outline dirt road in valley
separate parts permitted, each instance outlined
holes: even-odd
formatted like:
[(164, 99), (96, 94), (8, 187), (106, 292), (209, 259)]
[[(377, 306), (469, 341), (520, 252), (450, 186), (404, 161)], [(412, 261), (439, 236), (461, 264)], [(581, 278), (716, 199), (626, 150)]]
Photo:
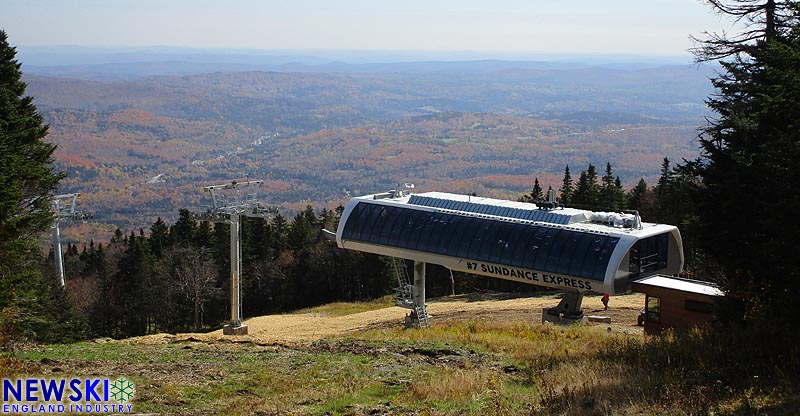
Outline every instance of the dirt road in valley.
[[(332, 316), (316, 313), (272, 315), (249, 318), (244, 321), (248, 328), (248, 335), (234, 337), (239, 340), (263, 343), (289, 344), (316, 340), (336, 336), (342, 336), (366, 330), (401, 326), (408, 310), (398, 307), (389, 307), (381, 309), (342, 316)], [(540, 324), (543, 307), (556, 306), (561, 295), (555, 291), (546, 294), (526, 295), (495, 294), (463, 295), (431, 299), (427, 302), (431, 325), (446, 325), (450, 323), (474, 320), (489, 322), (516, 321)], [(585, 316), (596, 315), (609, 316), (612, 324), (591, 323), (587, 325), (601, 325), (613, 331), (635, 334), (642, 334), (642, 328), (635, 325), (638, 313), (644, 305), (644, 295), (635, 293), (611, 297), (608, 310), (603, 310), (600, 295), (588, 296), (583, 299), (583, 308)], [(208, 333), (200, 334), (160, 334), (128, 339), (134, 343), (165, 343), (190, 339), (209, 342), (218, 341), (229, 341), (232, 337), (223, 336), (222, 329)]]

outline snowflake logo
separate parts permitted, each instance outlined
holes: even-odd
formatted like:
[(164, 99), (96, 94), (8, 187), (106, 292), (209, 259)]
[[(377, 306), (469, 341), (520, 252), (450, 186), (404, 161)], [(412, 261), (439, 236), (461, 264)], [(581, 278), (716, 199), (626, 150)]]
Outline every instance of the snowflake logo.
[(124, 403), (130, 400), (134, 397), (135, 392), (135, 388), (133, 383), (128, 380), (124, 378), (120, 378), (110, 384), (110, 390), (111, 396), (116, 402)]

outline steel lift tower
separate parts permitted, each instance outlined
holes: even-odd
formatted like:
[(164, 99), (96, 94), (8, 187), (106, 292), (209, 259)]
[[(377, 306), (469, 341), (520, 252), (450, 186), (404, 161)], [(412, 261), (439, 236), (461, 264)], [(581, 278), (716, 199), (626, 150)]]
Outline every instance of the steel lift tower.
[(64, 222), (79, 221), (86, 222), (92, 215), (76, 210), (76, 200), (80, 193), (57, 195), (52, 197), (51, 201), (55, 214), (55, 219), (51, 228), (51, 236), (54, 253), (54, 261), (57, 274), (59, 278), (61, 287), (65, 288), (65, 276), (62, 249), (60, 235), (60, 223)]
[(206, 186), (203, 191), (210, 193), (212, 200), (212, 205), (207, 212), (199, 215), (199, 219), (206, 220), (216, 223), (225, 223), (230, 224), (231, 268), (231, 318), (229, 323), (223, 327), (223, 334), (228, 335), (245, 335), (248, 331), (247, 326), (242, 323), (241, 294), (240, 285), (242, 252), (241, 247), (241, 217), (249, 217), (268, 218), (276, 211), (265, 206), (256, 200), (255, 193), (245, 194), (244, 188), (260, 185), (263, 181), (259, 180), (238, 182), (234, 180), (226, 184)]

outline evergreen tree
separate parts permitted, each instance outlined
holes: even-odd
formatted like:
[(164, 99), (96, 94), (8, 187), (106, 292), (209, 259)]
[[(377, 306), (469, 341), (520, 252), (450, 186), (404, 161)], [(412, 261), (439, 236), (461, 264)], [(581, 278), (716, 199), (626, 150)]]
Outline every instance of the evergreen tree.
[(605, 175), (601, 178), (602, 186), (605, 190), (605, 188), (610, 188), (613, 186), (614, 178), (612, 168), (610, 162), (607, 162), (607, 164), (605, 168)]
[(628, 206), (627, 195), (622, 185), (621, 179), (617, 176), (614, 183), (615, 191), (614, 189), (615, 199), (615, 205), (617, 210), (627, 209)]
[(559, 190), (560, 194), (560, 203), (566, 205), (572, 203), (574, 189), (573, 186), (573, 182), (570, 174), (569, 165), (566, 165), (565, 170), (564, 177), (562, 182), (562, 186)]
[(673, 193), (673, 175), (670, 166), (670, 160), (665, 157), (662, 162), (659, 180), (654, 190), (654, 221), (676, 225), (671, 219), (673, 205), (672, 201)]
[(179, 209), (179, 219), (170, 229), (170, 237), (171, 243), (183, 246), (190, 246), (194, 245), (195, 238), (195, 234), (197, 231), (197, 223), (192, 213), (186, 209)]
[(268, 312), (267, 300), (261, 291), (264, 278), (263, 274), (269, 269), (265, 266), (266, 260), (272, 258), (272, 251), (269, 245), (271, 238), (270, 225), (264, 218), (249, 218), (243, 217), (242, 230), (242, 254), (243, 258), (241, 282), (242, 298), (248, 315), (253, 314), (263, 314)]
[[(212, 252), (218, 273), (218, 278), (216, 286), (226, 299), (230, 299), (230, 233), (230, 225), (223, 223), (215, 223), (213, 229), (213, 240)], [(218, 302), (209, 304), (207, 310), (207, 315), (209, 320), (222, 321), (230, 316), (229, 302)]]
[(588, 195), (590, 186), (588, 180), (587, 176), (586, 171), (581, 171), (575, 191), (572, 197), (572, 203), (584, 207), (587, 205), (590, 198)]
[(619, 179), (614, 177), (610, 163), (608, 161), (605, 170), (605, 174), (602, 178), (602, 182), (600, 192), (600, 204), (603, 209), (615, 211), (619, 211), (625, 208), (625, 194)]
[(295, 251), (298, 251), (309, 246), (317, 237), (320, 231), (316, 225), (317, 220), (312, 208), (309, 206), (306, 210), (296, 215), (290, 227), (287, 239), (288, 248)]
[(154, 256), (159, 259), (163, 256), (163, 252), (168, 243), (169, 235), (169, 229), (164, 221), (159, 216), (155, 223), (151, 224), (149, 241), (151, 249)]
[(123, 233), (121, 229), (117, 228), (114, 233), (110, 241), (112, 243), (118, 242), (122, 242), (123, 238), (124, 238)]
[(793, 321), (800, 310), (800, 245), (795, 244), (800, 228), (793, 219), (800, 202), (800, 127), (800, 9), (796, 1), (767, 0), (763, 2), (739, 0), (730, 2), (715, 1), (711, 4), (718, 11), (751, 24), (743, 35), (732, 37), (712, 35), (695, 51), (699, 61), (727, 58), (722, 64), (724, 72), (712, 81), (717, 93), (706, 102), (717, 115), (700, 136), (702, 159), (683, 165), (703, 180), (694, 188), (698, 241), (704, 251), (722, 265), (725, 274), (721, 281), (729, 295), (745, 302), (748, 316), (769, 315), (774, 320), (784, 317)]
[(83, 276), (96, 274), (97, 270), (97, 249), (95, 246), (94, 240), (92, 239), (89, 244), (88, 248), (84, 248), (80, 258), (82, 266), (80, 274)]
[(518, 199), (519, 202), (537, 203), (542, 202), (545, 198), (543, 194), (543, 191), (537, 177), (536, 177), (532, 191), (528, 194), (526, 194), (519, 198)]
[(113, 276), (113, 267), (110, 263), (115, 262), (114, 253), (120, 249), (121, 241), (112, 239), (108, 251), (104, 250), (103, 246), (99, 244), (96, 255), (96, 275), (97, 283), (95, 301), (91, 306), (89, 322), (92, 334), (96, 336), (109, 337), (114, 335), (115, 324), (113, 298), (115, 291), (115, 286)]
[(329, 230), (333, 229), (334, 230), (333, 226), (336, 220), (336, 213), (326, 208), (323, 208), (320, 214), (320, 223), (322, 227)]
[(628, 203), (628, 208), (632, 210), (637, 210), (642, 218), (647, 221), (650, 221), (650, 215), (652, 213), (651, 193), (644, 179), (641, 177), (636, 186), (630, 190), (627, 197)]
[[(49, 284), (49, 299), (45, 302), (41, 302), (45, 307), (44, 311), (47, 317), (46, 326), (42, 332), (38, 334), (37, 339), (42, 342), (49, 343), (69, 343), (79, 341), (85, 339), (89, 334), (89, 327), (87, 322), (78, 318), (68, 296), (68, 292), (61, 287), (60, 284)], [(48, 269), (51, 269), (49, 261), (46, 265)], [(55, 276), (50, 280), (55, 282)]]
[(536, 176), (533, 188), (530, 194), (530, 198), (532, 203), (538, 203), (544, 200), (544, 196), (540, 185), (537, 177)]
[(310, 205), (307, 205), (303, 212), (302, 213), (306, 218), (310, 224), (315, 227), (317, 226), (321, 226), (321, 223), (315, 212), (314, 208)]
[(334, 222), (331, 228), (328, 229), (332, 231), (338, 229), (339, 222), (344, 211), (344, 206), (342, 205), (338, 205), (335, 210), (334, 221)]
[(51, 164), (55, 145), (43, 141), (47, 134), (48, 129), (33, 103), (33, 98), (24, 96), (26, 85), (21, 79), (20, 63), (15, 60), (16, 48), (10, 46), (5, 32), (0, 29), (0, 244), (17, 240), (20, 236), (28, 238), (46, 229), (52, 224), (53, 218), (50, 205), (50, 195), (57, 187), (64, 175), (53, 171)]
[(50, 204), (50, 197), (64, 175), (52, 169), (52, 156), (55, 146), (44, 141), (48, 128), (34, 106), (32, 98), (25, 96), (26, 84), (21, 81), (21, 64), (15, 60), (16, 49), (9, 44), (6, 32), (0, 29), (0, 340), (3, 348), (11, 348), (16, 340), (28, 338), (50, 341), (58, 341), (68, 339), (52, 331), (62, 320), (71, 318), (61, 313), (54, 314), (58, 307), (51, 307), (64, 299), (61, 293), (56, 299), (49, 296), (56, 279), (48, 279), (42, 275), (38, 266), (43, 260), (36, 241), (37, 235), (49, 227), (53, 220)]
[(281, 214), (277, 214), (272, 221), (272, 226), (274, 233), (274, 239), (272, 244), (277, 254), (282, 251), (286, 249), (286, 243), (289, 226), (287, 221), (285, 217)]
[(586, 171), (582, 171), (579, 180), (572, 197), (572, 204), (588, 208), (596, 208), (600, 201), (600, 187), (597, 182), (597, 175), (596, 168), (590, 163)]
[(205, 247), (209, 248), (213, 247), (214, 243), (214, 236), (211, 223), (208, 221), (201, 221), (198, 226), (195, 234), (195, 238), (194, 245), (199, 248)]
[(151, 253), (149, 243), (145, 237), (132, 233), (118, 246), (113, 255), (117, 260), (117, 265), (114, 271), (109, 271), (107, 280), (102, 283), (102, 289), (106, 291), (98, 300), (97, 311), (102, 310), (106, 315), (100, 317), (108, 327), (102, 328), (107, 335), (119, 338), (142, 335), (158, 330), (156, 318), (162, 306), (160, 293), (163, 288), (158, 284), (154, 258)]

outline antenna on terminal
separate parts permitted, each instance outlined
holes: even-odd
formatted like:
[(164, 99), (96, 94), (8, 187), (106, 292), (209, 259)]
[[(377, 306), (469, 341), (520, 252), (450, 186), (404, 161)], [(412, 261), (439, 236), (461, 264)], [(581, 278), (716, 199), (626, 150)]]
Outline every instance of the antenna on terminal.
[(390, 198), (400, 198), (408, 195), (412, 192), (410, 191), (415, 188), (415, 185), (412, 183), (403, 182), (398, 184), (397, 189), (390, 191), (391, 195)]
[(549, 210), (560, 207), (562, 206), (557, 202), (556, 195), (556, 191), (552, 188), (548, 190), (548, 197), (547, 201), (542, 201), (544, 202), (537, 203), (537, 208), (545, 210)]
[(634, 215), (634, 219), (632, 223), (630, 228), (635, 229), (639, 229), (639, 230), (643, 229), (643, 227), (639, 211), (637, 210), (626, 210), (622, 212), (628, 214), (632, 214)]

